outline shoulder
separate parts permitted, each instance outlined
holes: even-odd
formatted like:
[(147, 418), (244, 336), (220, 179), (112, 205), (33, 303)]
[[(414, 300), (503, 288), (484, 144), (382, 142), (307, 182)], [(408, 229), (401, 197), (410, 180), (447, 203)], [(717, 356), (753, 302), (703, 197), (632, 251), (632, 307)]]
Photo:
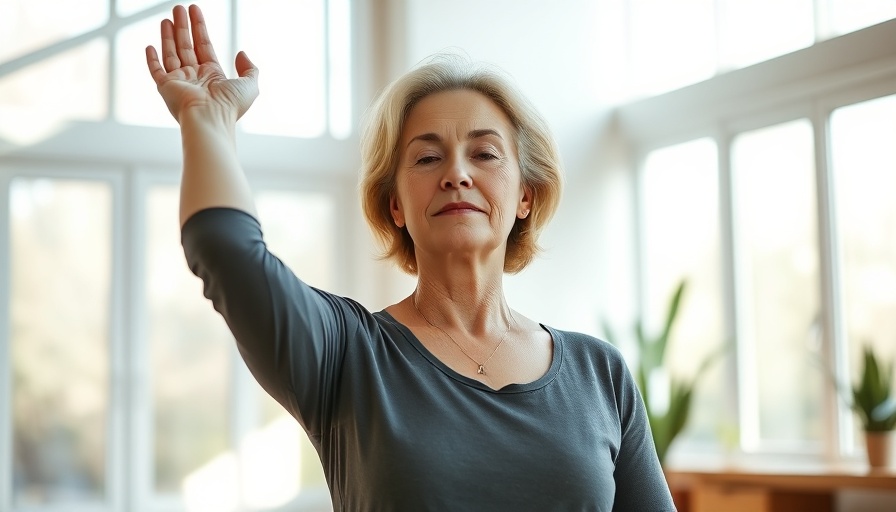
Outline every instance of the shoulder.
[(615, 364), (625, 363), (624, 357), (618, 347), (606, 341), (591, 335), (579, 332), (559, 329), (545, 325), (542, 326), (549, 332), (558, 344), (562, 344), (565, 351), (569, 351), (571, 356), (577, 356), (581, 357), (586, 356), (602, 359)]
[(561, 358), (563, 375), (579, 382), (587, 382), (604, 383), (600, 386), (606, 391), (615, 393), (623, 389), (627, 389), (633, 385), (633, 378), (628, 365), (619, 348), (608, 342), (591, 335), (574, 331), (563, 330), (545, 326), (555, 340), (555, 353)]

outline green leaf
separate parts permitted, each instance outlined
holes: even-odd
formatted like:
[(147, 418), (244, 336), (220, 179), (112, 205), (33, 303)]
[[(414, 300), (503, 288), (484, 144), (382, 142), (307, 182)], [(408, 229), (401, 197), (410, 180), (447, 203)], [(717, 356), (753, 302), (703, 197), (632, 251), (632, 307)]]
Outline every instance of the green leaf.
[(664, 326), (662, 332), (656, 342), (660, 361), (664, 360), (665, 351), (669, 336), (676, 321), (683, 294), (686, 287), (686, 280), (679, 281), (679, 283), (672, 297), (666, 317)]
[[(650, 396), (648, 377), (658, 368), (663, 367), (669, 339), (679, 316), (682, 300), (687, 287), (687, 280), (683, 279), (679, 283), (669, 302), (662, 330), (656, 337), (651, 337), (646, 331), (644, 322), (640, 319), (634, 323), (634, 331), (638, 354), (638, 364), (634, 369), (633, 373), (645, 406), (657, 455), (662, 464), (673, 441), (685, 429), (689, 417), (696, 385), (712, 364), (727, 351), (732, 343), (726, 343), (705, 357), (693, 378), (689, 380), (670, 378), (669, 393), (669, 409), (662, 414), (657, 414), (651, 407), (652, 403), (658, 401), (657, 397)], [(614, 337), (611, 329), (605, 322), (604, 329), (607, 336)]]
[(862, 423), (865, 431), (888, 431), (896, 428), (896, 399), (892, 395), (892, 387), (894, 368), (893, 363), (881, 366), (878, 361), (871, 345), (867, 343), (863, 349), (863, 364), (858, 384), (851, 389), (852, 407)]

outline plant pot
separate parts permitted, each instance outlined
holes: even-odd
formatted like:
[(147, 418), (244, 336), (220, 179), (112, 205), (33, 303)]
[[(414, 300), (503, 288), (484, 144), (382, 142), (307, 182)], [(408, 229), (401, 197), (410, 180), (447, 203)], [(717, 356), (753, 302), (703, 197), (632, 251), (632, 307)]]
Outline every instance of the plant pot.
[(866, 451), (869, 466), (873, 469), (886, 468), (890, 466), (892, 436), (890, 431), (876, 432), (865, 431)]

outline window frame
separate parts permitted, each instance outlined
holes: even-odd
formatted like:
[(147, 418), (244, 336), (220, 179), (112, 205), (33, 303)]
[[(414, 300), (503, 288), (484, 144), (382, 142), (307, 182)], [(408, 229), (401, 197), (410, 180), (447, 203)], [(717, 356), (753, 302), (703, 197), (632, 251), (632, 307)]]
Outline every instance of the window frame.
[[(721, 276), (727, 338), (738, 341), (735, 352), (727, 360), (728, 396), (734, 406), (724, 413), (737, 423), (743, 434), (744, 420), (751, 415), (745, 390), (750, 388), (749, 372), (742, 372), (744, 361), (741, 287), (734, 217), (731, 165), (731, 145), (739, 133), (802, 118), (808, 119), (813, 129), (817, 212), (822, 353), (840, 380), (849, 378), (848, 342), (845, 337), (842, 313), (843, 298), (840, 293), (840, 259), (830, 164), (830, 119), (834, 109), (896, 93), (896, 49), (885, 43), (896, 39), (896, 20), (890, 20), (771, 60), (723, 74), (697, 84), (621, 106), (615, 112), (617, 129), (630, 151), (632, 196), (636, 213), (635, 253), (638, 258), (638, 305), (642, 312), (646, 303), (644, 222), (642, 169), (650, 151), (708, 136), (718, 145)], [(832, 461), (859, 463), (860, 454), (855, 451), (853, 413), (843, 404), (832, 387), (825, 390), (824, 414), (826, 419), (821, 453), (787, 453), (772, 448), (737, 454), (760, 464), (793, 463), (792, 459), (819, 464)], [(677, 451), (683, 456), (698, 457), (705, 449), (683, 442)]]
[[(124, 377), (121, 372), (115, 371), (115, 362), (120, 359), (125, 346), (123, 318), (121, 314), (121, 300), (125, 295), (122, 278), (124, 269), (123, 251), (124, 239), (127, 235), (122, 219), (125, 207), (122, 198), (126, 184), (120, 168), (112, 165), (64, 164), (49, 162), (11, 161), (0, 164), (0, 192), (8, 198), (12, 181), (17, 178), (65, 180), (81, 180), (109, 184), (111, 197), (110, 224), (110, 279), (108, 321), (108, 357), (109, 363), (106, 424), (108, 441), (105, 462), (104, 488), (106, 492), (103, 500), (82, 505), (69, 506), (53, 505), (41, 509), (52, 510), (94, 511), (118, 509), (123, 502), (123, 481), (127, 466), (123, 457), (123, 418), (118, 409), (127, 399)], [(0, 396), (4, 397), (0, 411), (0, 447), (4, 453), (12, 454), (13, 423), (12, 406), (12, 359), (4, 356), (0, 366)], [(7, 257), (0, 267), (0, 334), (0, 354), (11, 354), (11, 321), (10, 317), (11, 259)], [(0, 510), (13, 510), (12, 457), (2, 457), (0, 461)], [(11, 218), (7, 207), (0, 214), (0, 251), (9, 256), (11, 247)]]
[[(115, 76), (117, 35), (120, 29), (149, 18), (165, 16), (177, 2), (165, 1), (121, 18), (114, 13), (104, 24), (88, 32), (53, 43), (0, 64), (0, 78), (99, 38), (109, 43), (106, 118), (99, 121), (72, 121), (45, 139), (23, 147), (0, 141), (0, 194), (8, 194), (13, 177), (49, 174), (49, 178), (82, 179), (100, 171), (116, 184), (112, 192), (112, 260), (109, 317), (109, 380), (106, 494), (103, 502), (82, 506), (57, 503), (27, 508), (35, 512), (108, 512), (119, 509), (140, 512), (171, 512), (184, 510), (182, 500), (152, 495), (152, 412), (145, 295), (146, 197), (149, 187), (159, 184), (177, 185), (180, 173), (180, 135), (176, 128), (123, 124), (115, 119)], [(333, 292), (352, 295), (360, 287), (353, 278), (363, 272), (352, 255), (366, 246), (357, 195), (359, 105), (367, 105), (383, 78), (372, 62), (384, 36), (374, 21), (381, 15), (368, 0), (345, 0), (349, 15), (350, 96), (350, 135), (343, 139), (332, 137), (330, 84), (326, 89), (327, 102), (324, 134), (315, 139), (248, 133), (237, 124), (237, 148), (252, 191), (270, 190), (322, 194), (332, 198), (334, 268), (347, 270), (333, 274)], [(0, 256), (0, 453), (12, 454), (12, 374), (12, 363), (5, 355), (10, 353), (10, 259)], [(230, 346), (231, 376), (238, 389), (230, 392), (231, 447), (237, 454), (240, 436), (258, 425), (247, 423), (240, 411), (253, 411), (255, 385), (234, 344)], [(0, 512), (20, 510), (13, 505), (13, 461), (11, 456), (0, 457)], [(318, 509), (322, 502), (330, 503), (330, 493), (304, 489), (291, 506)], [(8, 206), (0, 209), (0, 255), (9, 254), (11, 221)], [(323, 0), (327, 18), (331, 15), (331, 0)], [(237, 0), (227, 0), (232, 12), (238, 9)], [(326, 65), (326, 76), (334, 74), (331, 64)], [(231, 24), (230, 39), (236, 40), (236, 31)]]
[[(112, 197), (110, 286), (108, 359), (109, 382), (106, 423), (108, 427), (106, 453), (105, 496), (103, 500), (82, 505), (48, 504), (27, 508), (43, 512), (106, 512), (116, 510), (155, 512), (182, 511), (185, 506), (180, 498), (154, 494), (152, 487), (152, 430), (151, 369), (148, 356), (149, 342), (145, 327), (147, 322), (145, 297), (146, 199), (151, 187), (159, 185), (178, 186), (180, 170), (169, 166), (124, 166), (44, 162), (27, 160), (0, 163), (0, 193), (7, 194), (14, 179), (19, 177), (98, 181), (109, 184)], [(347, 265), (350, 230), (338, 228), (349, 224), (348, 214), (338, 206), (346, 203), (350, 187), (342, 180), (316, 179), (294, 173), (258, 171), (250, 175), (250, 185), (255, 192), (266, 190), (321, 194), (331, 198), (334, 204), (332, 221), (335, 228), (331, 242), (337, 268)], [(230, 393), (231, 448), (238, 454), (241, 438), (257, 426), (255, 384), (230, 338), (229, 361), (234, 386)], [(13, 422), (11, 400), (13, 389), (11, 379), (12, 365), (9, 357), (0, 357), (0, 427), (0, 450), (11, 455)], [(0, 353), (7, 354), (11, 348), (9, 306), (10, 258), (2, 258), (0, 269), (0, 314)], [(0, 462), (0, 510), (19, 510), (13, 504), (12, 457), (1, 457)], [(11, 220), (8, 207), (0, 210), (0, 251), (9, 255)], [(312, 490), (311, 495), (298, 497), (297, 502), (313, 508), (330, 498)], [(334, 273), (334, 288), (345, 288), (351, 282), (347, 273)]]

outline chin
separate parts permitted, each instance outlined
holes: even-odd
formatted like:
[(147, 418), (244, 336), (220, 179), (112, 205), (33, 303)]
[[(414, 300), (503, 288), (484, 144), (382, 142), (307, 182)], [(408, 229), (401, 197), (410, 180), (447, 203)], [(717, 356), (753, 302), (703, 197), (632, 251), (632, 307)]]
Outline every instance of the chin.
[(468, 233), (462, 236), (448, 236), (442, 239), (438, 251), (445, 253), (459, 253), (481, 254), (491, 252), (499, 248), (502, 244), (503, 240), (497, 240), (492, 232), (487, 236), (472, 236)]

